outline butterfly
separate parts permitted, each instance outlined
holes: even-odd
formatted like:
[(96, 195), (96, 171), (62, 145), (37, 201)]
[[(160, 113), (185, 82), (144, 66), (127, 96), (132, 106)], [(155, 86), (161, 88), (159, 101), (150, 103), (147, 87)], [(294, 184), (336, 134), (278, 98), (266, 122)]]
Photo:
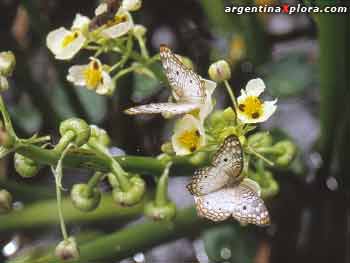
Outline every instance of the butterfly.
[(164, 70), (170, 86), (172, 90), (172, 95), (176, 102), (156, 103), (148, 104), (135, 107), (125, 110), (125, 113), (132, 115), (141, 114), (147, 114), (166, 113), (174, 115), (188, 113), (201, 107), (204, 103), (206, 99), (205, 82), (201, 77), (192, 70), (185, 66), (173, 52), (165, 45), (160, 45), (160, 56), (162, 64)]
[(113, 20), (115, 16), (115, 15), (119, 9), (121, 4), (120, 5), (120, 0), (107, 0), (104, 2), (106, 5), (106, 11), (100, 14), (95, 16), (91, 21), (89, 25), (89, 30), (90, 32), (104, 25), (109, 21)]
[(260, 189), (256, 182), (249, 179), (242, 179), (243, 159), (243, 150), (238, 138), (234, 135), (230, 135), (224, 141), (214, 156), (210, 166), (197, 169), (194, 174), (191, 181), (186, 187), (194, 197), (197, 211), (199, 216), (207, 218), (213, 221), (223, 221), (231, 216), (242, 223), (250, 223), (262, 226), (270, 224), (269, 213), (263, 201), (260, 197)]

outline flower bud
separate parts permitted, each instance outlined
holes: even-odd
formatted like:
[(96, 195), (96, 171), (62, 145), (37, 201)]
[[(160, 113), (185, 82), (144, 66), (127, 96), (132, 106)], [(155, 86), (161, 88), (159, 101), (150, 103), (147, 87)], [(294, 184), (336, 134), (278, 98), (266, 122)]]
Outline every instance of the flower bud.
[(107, 147), (110, 145), (111, 141), (109, 136), (105, 130), (98, 127), (99, 126), (94, 125), (90, 125), (91, 133), (91, 138), (95, 138), (99, 143), (106, 147)]
[(70, 237), (66, 240), (64, 240), (59, 243), (56, 247), (55, 252), (56, 257), (64, 261), (69, 260), (78, 260), (80, 256), (79, 248), (78, 247), (74, 237)]
[(131, 185), (130, 189), (129, 189), (125, 192), (118, 188), (114, 189), (112, 194), (115, 201), (117, 203), (123, 206), (131, 206), (137, 204), (142, 198), (145, 192), (146, 185), (143, 179), (137, 176), (133, 176), (129, 181)]
[(2, 75), (6, 77), (11, 76), (16, 64), (16, 60), (14, 54), (10, 51), (6, 51), (8, 52), (1, 52), (0, 55), (0, 75)]
[(265, 170), (263, 171), (254, 173), (249, 175), (249, 177), (258, 183), (261, 189), (261, 196), (263, 199), (272, 197), (276, 195), (279, 191), (279, 186), (275, 179), (270, 171)]
[(71, 118), (61, 122), (59, 130), (62, 137), (66, 132), (71, 131), (75, 134), (74, 141), (77, 146), (80, 146), (84, 144), (89, 140), (91, 132), (90, 126), (82, 119), (76, 118)]
[(154, 220), (164, 220), (168, 221), (174, 218), (176, 214), (176, 205), (172, 202), (167, 202), (167, 204), (160, 206), (158, 206), (154, 203), (156, 202), (149, 202), (145, 207), (144, 212), (146, 216), (153, 219)]
[(133, 29), (133, 33), (136, 38), (141, 38), (145, 36), (143, 35), (145, 35), (147, 31), (146, 27), (145, 27), (142, 25), (137, 24), (135, 25), (134, 25)]
[(17, 153), (15, 153), (14, 158), (14, 164), (16, 172), (21, 176), (25, 178), (27, 178), (34, 177), (38, 172), (40, 168), (38, 164), (33, 160), (26, 157)]
[(136, 11), (140, 9), (141, 8), (142, 2), (141, 0), (123, 0), (122, 4), (122, 8), (128, 11)]
[(12, 208), (12, 197), (11, 193), (4, 189), (3, 189), (1, 190), (0, 191), (0, 214), (6, 213), (9, 212)]
[(84, 212), (88, 212), (93, 210), (97, 208), (100, 202), (101, 198), (101, 194), (98, 188), (94, 187), (93, 189), (89, 189), (89, 186), (86, 184), (75, 184), (72, 189), (71, 192), (71, 197), (73, 205), (78, 209)]
[(1, 92), (5, 91), (9, 89), (9, 85), (8, 81), (6, 77), (0, 75), (0, 92)]
[(226, 108), (223, 112), (222, 115), (222, 116), (225, 121), (230, 122), (234, 121), (236, 119), (236, 115), (234, 111), (231, 107)]
[(258, 132), (248, 137), (248, 144), (252, 147), (258, 148), (259, 147), (268, 147), (272, 145), (272, 139), (271, 135), (267, 132)]
[(167, 142), (163, 144), (162, 143), (161, 150), (162, 152), (170, 155), (176, 154), (175, 153), (171, 142)]
[(208, 72), (210, 78), (216, 82), (221, 82), (227, 80), (229, 80), (231, 76), (231, 72), (230, 65), (224, 60), (220, 60), (210, 65)]
[(292, 142), (285, 140), (286, 141), (281, 141), (277, 143), (273, 146), (274, 149), (280, 151), (282, 154), (278, 157), (277, 157), (275, 161), (276, 165), (283, 167), (284, 167), (288, 166), (295, 156), (296, 152), (296, 147)]

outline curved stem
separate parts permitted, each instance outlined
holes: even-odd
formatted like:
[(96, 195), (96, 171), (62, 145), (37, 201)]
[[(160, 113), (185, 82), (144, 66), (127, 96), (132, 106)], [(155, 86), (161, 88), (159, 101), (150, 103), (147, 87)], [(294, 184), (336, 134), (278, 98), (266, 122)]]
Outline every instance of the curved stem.
[(94, 190), (98, 185), (103, 178), (105, 174), (101, 172), (95, 172), (95, 173), (89, 180), (87, 184), (87, 191), (86, 193), (87, 197), (91, 197)]
[(158, 183), (157, 184), (155, 199), (155, 205), (158, 206), (165, 206), (168, 201), (168, 185), (169, 171), (172, 164), (170, 161), (166, 166), (163, 173), (159, 179)]
[(228, 81), (226, 80), (225, 79), (224, 84), (226, 89), (229, 95), (234, 107), (233, 108), (236, 115), (236, 119), (237, 117), (237, 111), (238, 107), (236, 99), (231, 87)]
[(62, 153), (72, 141), (75, 137), (75, 133), (72, 131), (67, 131), (60, 139), (58, 143), (53, 150), (54, 152), (58, 153)]

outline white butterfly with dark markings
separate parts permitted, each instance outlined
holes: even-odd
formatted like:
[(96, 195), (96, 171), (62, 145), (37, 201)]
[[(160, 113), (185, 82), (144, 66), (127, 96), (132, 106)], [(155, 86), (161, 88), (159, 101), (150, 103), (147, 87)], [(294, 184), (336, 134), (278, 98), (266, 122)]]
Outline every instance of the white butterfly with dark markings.
[(269, 214), (263, 201), (260, 197), (260, 189), (256, 182), (249, 179), (243, 179), (241, 174), (243, 166), (243, 151), (238, 138), (233, 135), (227, 137), (214, 156), (210, 166), (198, 169), (195, 172), (190, 183), (187, 187), (191, 194), (194, 195), (198, 215), (209, 219), (213, 221), (223, 221), (231, 216), (242, 223), (250, 223), (262, 226), (270, 224)]
[(216, 86), (215, 82), (208, 80), (202, 78), (192, 70), (185, 66), (167, 46), (161, 44), (160, 49), (160, 56), (163, 67), (170, 86), (172, 90), (172, 95), (176, 102), (157, 103), (153, 103), (130, 108), (124, 112), (131, 115), (142, 114), (149, 114), (166, 113), (175, 115), (188, 113), (197, 109), (201, 109), (204, 106), (211, 95)]

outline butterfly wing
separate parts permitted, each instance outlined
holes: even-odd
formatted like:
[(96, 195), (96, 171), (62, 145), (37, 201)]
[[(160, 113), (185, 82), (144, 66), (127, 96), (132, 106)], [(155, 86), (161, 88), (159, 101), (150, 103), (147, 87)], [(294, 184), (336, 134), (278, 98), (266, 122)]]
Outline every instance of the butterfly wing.
[[(242, 147), (239, 140), (237, 136), (231, 135), (224, 139), (223, 143), (215, 154), (212, 161), (212, 165), (220, 169), (221, 173), (227, 174), (232, 179), (237, 179), (236, 182), (243, 168), (243, 152)], [(235, 183), (235, 180), (230, 181)]]
[(187, 188), (192, 195), (204, 195), (212, 192), (222, 188), (223, 187), (228, 183), (230, 179), (228, 175), (224, 173), (220, 173), (220, 170), (216, 167), (211, 166), (213, 167), (206, 167), (197, 169), (191, 179), (191, 181), (187, 186)]
[(172, 52), (167, 46), (161, 44), (160, 49), (160, 55), (162, 64), (166, 75), (173, 92), (174, 98), (178, 101), (183, 101), (199, 103), (203, 103), (205, 99), (205, 94), (204, 85), (202, 79), (194, 72), (183, 64)]
[(199, 216), (207, 218), (213, 221), (223, 221), (231, 216), (243, 224), (251, 223), (260, 226), (265, 226), (270, 224), (270, 220), (268, 211), (263, 201), (256, 192), (243, 181), (241, 184), (233, 187), (224, 188), (218, 191), (202, 196), (195, 196), (196, 209)]
[(198, 104), (190, 103), (172, 103), (168, 102), (170, 103), (154, 103), (130, 108), (124, 111), (125, 113), (130, 115), (145, 114), (152, 114), (163, 113), (176, 115), (190, 112), (198, 108), (199, 106)]

